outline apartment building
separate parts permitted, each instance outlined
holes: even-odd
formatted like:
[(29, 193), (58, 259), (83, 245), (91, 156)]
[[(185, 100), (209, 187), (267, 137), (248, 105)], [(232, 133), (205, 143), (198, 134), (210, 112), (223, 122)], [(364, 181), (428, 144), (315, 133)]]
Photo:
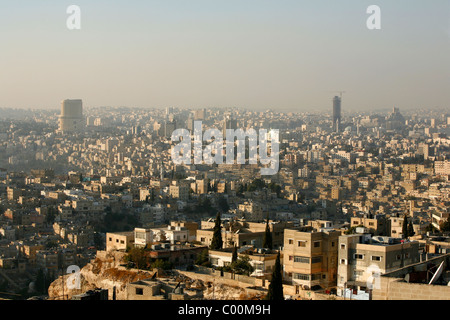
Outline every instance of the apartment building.
[(187, 230), (188, 232), (188, 241), (195, 241), (196, 239), (196, 235), (198, 228), (198, 224), (197, 222), (179, 221), (171, 221), (170, 224), (173, 227), (179, 227), (183, 230)]
[(58, 253), (57, 251), (49, 250), (40, 250), (36, 251), (36, 266), (39, 268), (45, 269), (50, 273), (53, 275), (57, 273), (58, 269)]
[(368, 229), (368, 233), (372, 233), (375, 235), (388, 235), (390, 231), (389, 229), (389, 225), (384, 215), (371, 215), (365, 214), (360, 217), (352, 217), (350, 222), (350, 226), (353, 227), (363, 226)]
[(338, 296), (344, 296), (365, 300), (369, 299), (369, 289), (374, 285), (378, 276), (383, 274), (411, 264), (419, 262), (420, 258), (419, 253), (419, 243), (415, 241), (411, 242), (406, 241), (396, 238), (377, 236), (372, 237), (370, 234), (353, 234), (351, 235), (344, 235), (339, 237), (338, 255), (339, 263), (338, 267), (337, 292)]
[[(249, 258), (249, 263), (254, 269), (250, 276), (270, 278), (270, 277), (275, 265), (277, 256), (277, 251), (262, 249), (258, 249), (251, 246), (245, 246), (238, 249), (237, 248), (238, 258), (245, 256)], [(222, 267), (230, 265), (232, 261), (233, 248), (226, 248), (219, 250), (209, 250), (209, 259), (212, 265), (216, 267)], [(281, 257), (282, 260), (282, 254)]]
[(259, 203), (251, 201), (247, 201), (238, 205), (239, 213), (240, 213), (244, 216), (246, 220), (251, 221), (262, 221), (264, 218), (263, 213), (263, 209), (261, 205)]
[(438, 175), (450, 175), (450, 161), (446, 160), (444, 161), (436, 161), (434, 162), (434, 166), (435, 174)]
[(170, 196), (173, 198), (178, 199), (182, 201), (187, 201), (189, 198), (189, 186), (186, 184), (171, 184), (169, 190)]
[(130, 231), (126, 232), (108, 233), (106, 235), (106, 251), (117, 250), (125, 250), (129, 247), (131, 248), (134, 244), (134, 231)]
[(441, 224), (448, 220), (450, 218), (450, 214), (447, 212), (433, 212), (431, 215), (431, 222), (434, 227), (439, 230), (440, 230), (440, 228)]
[(153, 233), (151, 229), (141, 228), (135, 228), (134, 231), (134, 246), (137, 247), (143, 248), (144, 247), (148, 244), (152, 243), (153, 239)]
[[(238, 221), (224, 222), (222, 229), (223, 248), (236, 246), (240, 247), (248, 245), (252, 245), (257, 248), (262, 248), (266, 226), (266, 222), (254, 222), (243, 220), (236, 220)], [(294, 223), (290, 221), (269, 221), (269, 229), (272, 234), (272, 247), (275, 249), (283, 246), (284, 242), (284, 233), (286, 228), (294, 228)], [(201, 221), (201, 229), (197, 230), (196, 235), (196, 240), (204, 244), (210, 245), (213, 237), (213, 233), (214, 221)]]
[(315, 229), (311, 227), (302, 227), (298, 229), (286, 229), (284, 233), (284, 243), (283, 256), (284, 272), (283, 279), (297, 286), (305, 289), (322, 288), (329, 288), (335, 286), (337, 279), (338, 239), (342, 232), (333, 230)]

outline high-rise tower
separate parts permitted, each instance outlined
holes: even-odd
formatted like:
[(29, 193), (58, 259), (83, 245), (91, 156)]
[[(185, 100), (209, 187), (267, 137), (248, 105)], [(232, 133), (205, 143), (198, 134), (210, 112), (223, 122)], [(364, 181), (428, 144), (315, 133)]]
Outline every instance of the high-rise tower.
[(236, 130), (237, 128), (237, 120), (231, 118), (233, 117), (229, 116), (225, 116), (223, 122), (223, 134), (224, 138), (226, 135), (226, 131), (227, 129), (231, 129)]
[(341, 98), (337, 96), (335, 96), (333, 100), (333, 131), (334, 131), (338, 132), (341, 122)]
[(84, 128), (85, 122), (84, 123), (82, 101), (83, 100), (77, 99), (75, 100), (66, 100), (62, 101), (61, 106), (61, 114), (59, 118), (59, 131), (65, 133), (78, 132)]

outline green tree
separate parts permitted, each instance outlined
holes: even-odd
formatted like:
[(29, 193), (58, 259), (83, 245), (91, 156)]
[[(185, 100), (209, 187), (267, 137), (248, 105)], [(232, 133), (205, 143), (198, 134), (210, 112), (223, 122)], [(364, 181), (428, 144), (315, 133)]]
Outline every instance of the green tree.
[(402, 237), (403, 239), (407, 239), (409, 237), (408, 228), (408, 223), (407, 216), (405, 213), (402, 227)]
[(412, 220), (411, 219), (408, 225), (408, 236), (410, 237), (415, 235), (415, 233)]
[(238, 188), (237, 194), (243, 194), (244, 190), (245, 192), (244, 185), (242, 184), (240, 184)]
[(198, 265), (202, 266), (209, 267), (211, 264), (209, 260), (208, 250), (206, 249), (205, 249), (198, 255), (196, 261), (195, 259), (195, 264)]
[(221, 219), (220, 212), (218, 212), (216, 217), (214, 229), (213, 227), (213, 236), (210, 247), (211, 250), (218, 250), (222, 249), (223, 245), (222, 235), (221, 224)]
[(173, 268), (173, 263), (169, 261), (160, 259), (157, 259), (157, 260), (152, 263), (151, 262), (151, 267), (165, 270), (169, 270)]
[(232, 256), (231, 263), (235, 262), (238, 258), (237, 249), (236, 245), (234, 245), (232, 253)]
[(35, 282), (35, 289), (37, 293), (42, 294), (48, 294), (48, 289), (52, 281), (52, 280), (48, 274), (47, 275), (41, 267), (38, 271)]
[(272, 243), (272, 233), (270, 229), (269, 222), (269, 218), (267, 215), (265, 234), (264, 232), (263, 244), (263, 248), (273, 249), (272, 248), (273, 244)]
[(227, 212), (230, 208), (228, 202), (226, 198), (222, 196), (218, 200), (218, 204), (219, 210), (220, 208), (223, 212)]
[(254, 269), (250, 263), (250, 259), (246, 254), (245, 256), (239, 257), (236, 261), (231, 264), (231, 267), (235, 273), (240, 274), (250, 275), (253, 271)]
[(267, 297), (266, 295), (266, 300), (284, 300), (283, 290), (282, 279), (282, 275), (280, 257), (280, 253), (278, 250), (276, 261), (272, 275), (272, 279), (269, 285), (268, 292)]
[(134, 264), (135, 267), (139, 269), (145, 269), (149, 267), (149, 262), (148, 257), (146, 253), (146, 249), (142, 248), (135, 247), (130, 249), (124, 259), (126, 262)]
[(55, 207), (51, 206), (52, 207), (48, 207), (47, 214), (45, 218), (47, 224), (53, 224), (55, 220), (57, 213), (57, 209), (56, 211)]

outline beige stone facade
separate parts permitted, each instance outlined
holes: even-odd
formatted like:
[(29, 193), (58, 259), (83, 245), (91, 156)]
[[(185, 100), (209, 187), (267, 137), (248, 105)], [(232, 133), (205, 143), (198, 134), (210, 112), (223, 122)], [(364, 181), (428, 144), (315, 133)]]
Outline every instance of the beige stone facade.
[(304, 228), (300, 230), (292, 229), (286, 229), (284, 233), (284, 248), (283, 253), (284, 275), (284, 279), (291, 282), (295, 285), (301, 286), (302, 288), (319, 286), (323, 288), (328, 288), (336, 285), (338, 250), (338, 237), (342, 234), (338, 231), (326, 231), (318, 232), (311, 228)]

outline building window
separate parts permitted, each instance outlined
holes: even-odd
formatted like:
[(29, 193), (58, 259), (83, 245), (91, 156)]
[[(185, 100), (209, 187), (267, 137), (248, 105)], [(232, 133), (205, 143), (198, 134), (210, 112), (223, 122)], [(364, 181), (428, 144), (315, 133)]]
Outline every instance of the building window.
[(306, 247), (306, 241), (298, 240), (300, 241), (297, 241), (298, 248), (299, 247)]
[(331, 243), (332, 248), (333, 247), (335, 246), (335, 242), (333, 240)]
[(136, 295), (143, 295), (143, 288), (136, 288)]
[(314, 263), (321, 263), (322, 261), (322, 256), (316, 256), (318, 257), (313, 257), (312, 256), (311, 261), (312, 265)]
[(362, 254), (354, 254), (354, 259), (356, 259), (360, 260), (364, 259), (364, 255)]
[(314, 246), (315, 248), (319, 248), (320, 246), (320, 241), (314, 241), (313, 247)]
[(203, 237), (199, 240), (202, 242), (205, 242), (206, 239)]
[(373, 261), (381, 261), (381, 256), (372, 256), (371, 259)]
[(294, 262), (305, 263), (309, 263), (310, 261), (309, 257), (297, 256), (294, 257)]
[(293, 279), (300, 280), (310, 280), (310, 275), (306, 274), (294, 273), (293, 275)]
[(288, 239), (288, 244), (292, 245), (294, 243), (293, 239)]
[(340, 264), (342, 265), (346, 265), (347, 263), (346, 259), (340, 259)]
[(340, 247), (340, 249), (345, 250), (346, 249), (346, 245), (345, 244), (341, 244)]

